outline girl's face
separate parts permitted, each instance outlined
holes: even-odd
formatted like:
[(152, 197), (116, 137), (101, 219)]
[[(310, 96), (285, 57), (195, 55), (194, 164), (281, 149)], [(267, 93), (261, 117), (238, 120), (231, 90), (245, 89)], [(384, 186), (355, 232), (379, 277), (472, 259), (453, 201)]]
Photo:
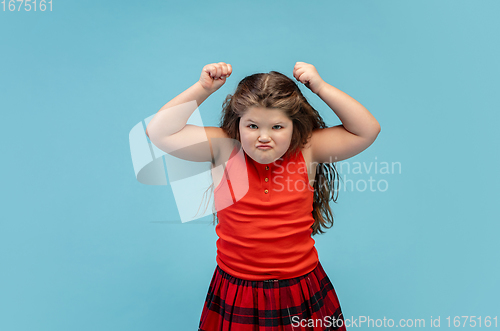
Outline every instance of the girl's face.
[[(250, 107), (240, 119), (239, 130), (242, 147), (246, 153), (255, 161), (262, 164), (268, 164), (274, 162), (286, 153), (290, 145), (293, 131), (293, 123), (282, 110), (273, 108)], [(259, 147), (262, 145), (267, 145), (270, 147)]]

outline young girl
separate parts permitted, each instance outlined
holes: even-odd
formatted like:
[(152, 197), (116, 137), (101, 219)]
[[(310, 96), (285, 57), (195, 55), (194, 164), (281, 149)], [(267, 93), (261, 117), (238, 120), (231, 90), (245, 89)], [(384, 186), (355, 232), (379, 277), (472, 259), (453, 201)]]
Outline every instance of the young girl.
[(337, 295), (319, 260), (312, 236), (334, 225), (329, 203), (336, 174), (334, 163), (351, 157), (361, 152), (373, 143), (380, 131), (380, 125), (368, 110), (348, 95), (323, 81), (313, 65), (298, 61), (293, 70), (293, 77), (319, 96), (338, 116), (343, 125), (327, 127), (319, 114), (307, 101), (294, 81), (283, 74), (274, 71), (247, 76), (238, 85), (233, 95), (228, 95), (224, 103), (220, 127), (199, 127), (185, 124), (196, 107), (223, 85), (232, 72), (232, 65), (221, 62), (204, 66), (199, 81), (161, 108), (149, 124), (146, 132), (153, 144), (171, 155), (196, 162), (211, 162), (214, 190), (214, 201), (217, 212), (217, 264), (201, 315), (198, 331), (227, 330), (238, 331), (265, 330), (345, 330), (344, 320)]

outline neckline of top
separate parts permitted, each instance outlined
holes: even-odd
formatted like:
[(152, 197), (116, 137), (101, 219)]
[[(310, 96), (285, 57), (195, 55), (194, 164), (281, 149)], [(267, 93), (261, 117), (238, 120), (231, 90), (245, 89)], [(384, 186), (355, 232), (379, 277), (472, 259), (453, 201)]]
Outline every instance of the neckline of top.
[(269, 170), (274, 169), (280, 167), (284, 160), (284, 157), (282, 156), (276, 160), (270, 163), (264, 164), (258, 162), (253, 159), (242, 149), (244, 154), (247, 161), (248, 162), (250, 162), (255, 165), (256, 168), (263, 170)]

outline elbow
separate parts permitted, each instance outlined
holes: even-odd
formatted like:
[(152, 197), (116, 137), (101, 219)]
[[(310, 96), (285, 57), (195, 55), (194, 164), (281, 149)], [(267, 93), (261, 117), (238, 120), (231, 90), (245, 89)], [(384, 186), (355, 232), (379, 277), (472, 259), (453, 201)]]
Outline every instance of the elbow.
[(379, 134), (381, 130), (381, 128), (379, 124), (377, 123), (373, 126), (374, 127), (370, 129), (369, 134), (366, 135), (372, 142), (375, 141)]
[(381, 127), (378, 121), (375, 120), (375, 122), (373, 126), (373, 131), (376, 137), (380, 132), (381, 130)]
[(379, 124), (376, 128), (376, 130), (374, 132), (374, 140), (377, 138), (381, 130), (381, 128)]
[(155, 131), (154, 128), (152, 130), (149, 125), (147, 127), (146, 125), (146, 129), (145, 132), (147, 137), (151, 140), (151, 133), (154, 136)]

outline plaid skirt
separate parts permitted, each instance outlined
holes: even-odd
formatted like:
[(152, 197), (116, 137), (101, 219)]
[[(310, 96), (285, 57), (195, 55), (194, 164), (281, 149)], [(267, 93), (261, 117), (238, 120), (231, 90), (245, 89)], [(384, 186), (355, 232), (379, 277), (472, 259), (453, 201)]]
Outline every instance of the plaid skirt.
[(340, 304), (333, 286), (319, 261), (316, 268), (308, 274), (291, 279), (256, 281), (239, 279), (230, 275), (217, 266), (210, 284), (202, 312), (198, 331), (303, 331), (346, 330)]

